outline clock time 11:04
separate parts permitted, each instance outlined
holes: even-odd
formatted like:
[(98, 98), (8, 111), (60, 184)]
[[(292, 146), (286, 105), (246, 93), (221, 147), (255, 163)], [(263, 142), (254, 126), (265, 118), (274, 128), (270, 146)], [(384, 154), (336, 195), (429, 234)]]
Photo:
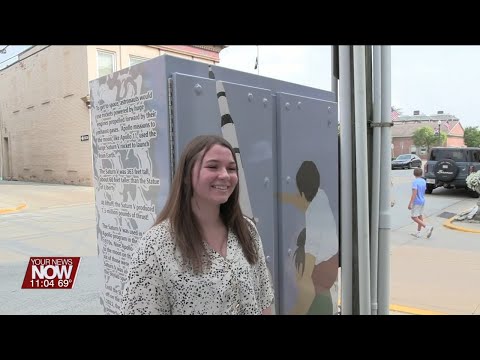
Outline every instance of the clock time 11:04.
[(49, 280), (47, 279), (39, 280), (41, 279), (37, 279), (35, 280), (30, 280), (31, 288), (46, 288), (53, 287), (51, 288), (58, 287), (56, 288), (68, 287), (71, 280), (66, 279), (64, 280), (58, 279), (56, 285), (54, 279)]

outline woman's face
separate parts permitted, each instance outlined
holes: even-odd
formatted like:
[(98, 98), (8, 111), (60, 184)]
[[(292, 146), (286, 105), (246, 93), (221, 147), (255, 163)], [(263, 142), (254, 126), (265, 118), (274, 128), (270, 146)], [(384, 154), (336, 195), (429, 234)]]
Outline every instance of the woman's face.
[(228, 148), (221, 145), (214, 144), (206, 153), (201, 161), (201, 153), (193, 168), (192, 175), (193, 197), (199, 206), (203, 204), (209, 204), (218, 205), (226, 203), (238, 183), (238, 178), (236, 164), (231, 152)]

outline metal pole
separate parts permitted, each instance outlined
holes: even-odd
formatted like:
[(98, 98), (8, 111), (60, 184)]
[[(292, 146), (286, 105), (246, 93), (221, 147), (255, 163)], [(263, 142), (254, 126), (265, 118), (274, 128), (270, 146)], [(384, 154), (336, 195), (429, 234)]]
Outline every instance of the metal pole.
[(259, 47), (257, 44), (257, 59), (256, 63), (257, 67), (257, 75), (259, 75)]
[(341, 315), (351, 315), (353, 312), (353, 267), (352, 232), (352, 187), (354, 176), (352, 162), (352, 130), (353, 124), (351, 107), (352, 105), (351, 50), (351, 46), (339, 46), (339, 111), (340, 133), (340, 171), (341, 175), (340, 179), (341, 223), (341, 228), (340, 232), (341, 240), (340, 244), (341, 248)]
[(4, 180), (3, 179), (4, 158), (3, 147), (4, 147), (3, 142), (4, 142), (3, 135), (3, 127), (4, 129), (3, 122), (3, 115), (2, 106), (0, 102), (0, 181)]
[[(390, 299), (390, 233), (391, 229), (390, 216), (390, 196), (391, 162), (389, 156), (391, 144), (391, 128), (387, 126), (381, 128), (381, 143), (382, 149), (381, 154), (380, 177), (380, 205), (378, 262), (379, 260), (378, 281), (378, 315), (389, 315)], [(390, 116), (391, 108), (391, 46), (381, 46), (381, 94), (382, 122), (387, 123), (391, 122)]]
[(438, 132), (439, 146), (442, 146), (441, 129), (441, 122), (442, 121), (438, 120)]
[(368, 170), (367, 131), (366, 94), (365, 46), (354, 46), (354, 79), (355, 123), (355, 153), (356, 157), (357, 209), (358, 257), (359, 293), (359, 307), (360, 315), (369, 315), (371, 310), (370, 303), (370, 281), (369, 236)]
[[(371, 173), (372, 178), (371, 209), (370, 229), (371, 239), (370, 257), (371, 261), (371, 272), (370, 276), (371, 284), (371, 305), (372, 315), (377, 315), (377, 310), (378, 306), (377, 299), (378, 253), (378, 235), (379, 213), (380, 181), (380, 166), (381, 144), (381, 127), (374, 126), (373, 131), (372, 160)], [(373, 46), (373, 99), (373, 124), (380, 123), (381, 119), (381, 55), (379, 46)]]
[(337, 45), (333, 45), (335, 46), (331, 46), (331, 67), (332, 71), (331, 84), (331, 90), (335, 95), (335, 101), (339, 102), (338, 101), (338, 90), (339, 68), (339, 46)]

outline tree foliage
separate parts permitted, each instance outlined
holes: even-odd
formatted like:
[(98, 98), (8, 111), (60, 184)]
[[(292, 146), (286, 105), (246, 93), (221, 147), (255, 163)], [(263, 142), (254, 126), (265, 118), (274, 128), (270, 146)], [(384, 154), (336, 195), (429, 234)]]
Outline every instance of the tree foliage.
[(466, 146), (471, 147), (480, 147), (480, 130), (476, 127), (466, 127), (464, 133), (464, 141)]
[(434, 133), (433, 129), (429, 127), (424, 127), (417, 129), (414, 133), (412, 137), (413, 143), (414, 141), (415, 146), (420, 147), (427, 147), (427, 151), (433, 146), (441, 146), (446, 144), (447, 136), (446, 132), (440, 132), (440, 136)]

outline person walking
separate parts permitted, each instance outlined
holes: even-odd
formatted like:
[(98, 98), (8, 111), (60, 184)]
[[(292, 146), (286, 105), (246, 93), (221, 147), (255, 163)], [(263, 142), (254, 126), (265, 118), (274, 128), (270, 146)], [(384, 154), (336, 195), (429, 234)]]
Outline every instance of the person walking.
[(416, 179), (412, 183), (412, 192), (408, 206), (408, 209), (411, 210), (411, 217), (413, 221), (417, 224), (417, 233), (411, 234), (420, 239), (422, 236), (422, 228), (425, 228), (427, 238), (431, 237), (433, 230), (433, 225), (427, 225), (423, 217), (424, 207), (425, 203), (425, 199), (426, 181), (422, 176), (423, 172), (421, 168), (415, 168), (413, 173)]

